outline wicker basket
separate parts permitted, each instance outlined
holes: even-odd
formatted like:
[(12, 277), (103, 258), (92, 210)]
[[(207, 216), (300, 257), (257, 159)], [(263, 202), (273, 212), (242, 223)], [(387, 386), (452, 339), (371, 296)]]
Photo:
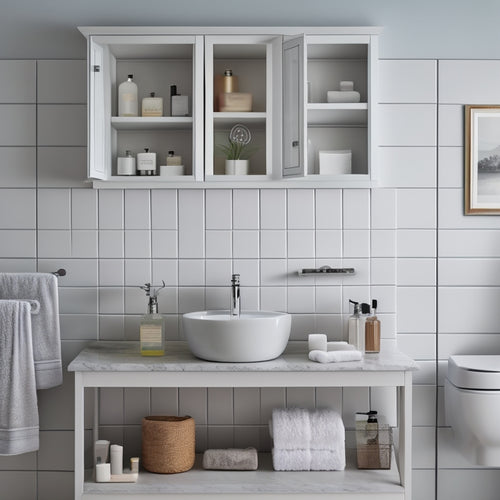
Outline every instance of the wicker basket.
[(145, 469), (151, 472), (164, 474), (184, 472), (192, 468), (195, 460), (195, 420), (189, 416), (149, 416), (142, 419), (142, 463)]

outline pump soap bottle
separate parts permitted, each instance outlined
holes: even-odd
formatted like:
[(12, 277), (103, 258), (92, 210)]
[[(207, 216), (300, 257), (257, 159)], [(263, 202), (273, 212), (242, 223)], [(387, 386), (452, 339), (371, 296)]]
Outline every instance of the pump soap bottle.
[(165, 354), (164, 345), (165, 340), (164, 321), (163, 316), (158, 313), (158, 294), (165, 286), (165, 282), (162, 280), (162, 286), (156, 290), (152, 288), (150, 282), (144, 285), (139, 287), (146, 292), (146, 296), (149, 297), (148, 306), (148, 312), (141, 318), (140, 327), (140, 347), (141, 355), (146, 356), (161, 356)]
[(352, 303), (354, 306), (354, 310), (353, 315), (350, 316), (348, 322), (348, 343), (352, 345), (357, 349), (359, 348), (360, 326), (360, 310), (359, 303), (349, 299), (349, 303)]
[(380, 353), (380, 322), (377, 318), (376, 314), (377, 304), (378, 306), (377, 300), (372, 300), (373, 316), (367, 317), (365, 325), (365, 349), (367, 353)]
[(138, 96), (137, 98), (138, 90), (137, 85), (133, 81), (133, 75), (129, 73), (127, 81), (121, 83), (118, 88), (118, 117), (138, 117)]

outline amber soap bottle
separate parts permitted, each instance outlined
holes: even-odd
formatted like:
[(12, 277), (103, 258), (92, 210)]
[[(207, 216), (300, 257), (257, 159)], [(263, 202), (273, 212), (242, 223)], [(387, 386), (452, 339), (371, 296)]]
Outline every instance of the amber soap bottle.
[(365, 353), (380, 353), (380, 331), (381, 333), (380, 322), (376, 315), (377, 304), (378, 306), (377, 300), (372, 300), (373, 315), (367, 318), (365, 324)]

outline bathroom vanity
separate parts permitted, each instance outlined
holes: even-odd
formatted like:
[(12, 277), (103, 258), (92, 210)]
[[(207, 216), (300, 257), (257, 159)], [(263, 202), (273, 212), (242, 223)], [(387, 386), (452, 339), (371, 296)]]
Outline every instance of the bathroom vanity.
[[(70, 363), (68, 370), (75, 372), (75, 499), (121, 499), (182, 500), (234, 498), (250, 499), (257, 496), (267, 499), (280, 500), (291, 494), (297, 500), (305, 500), (314, 497), (356, 500), (411, 500), (412, 371), (417, 368), (416, 363), (401, 352), (387, 350), (358, 362), (322, 364), (309, 361), (305, 348), (292, 346), (278, 359), (259, 363), (223, 363), (205, 362), (194, 357), (184, 342), (169, 342), (167, 354), (163, 357), (153, 358), (140, 357), (139, 342), (107, 342), (95, 342), (85, 349)], [(346, 471), (274, 472), (269, 454), (260, 454), (258, 471), (206, 471), (197, 463), (193, 469), (183, 474), (161, 475), (141, 471), (136, 484), (94, 483), (91, 471), (84, 471), (84, 430), (85, 388), (97, 388), (102, 387), (356, 387), (397, 387), (399, 402), (399, 446), (391, 470), (358, 470), (348, 455)], [(98, 439), (98, 412), (96, 408), (94, 420), (94, 439)]]

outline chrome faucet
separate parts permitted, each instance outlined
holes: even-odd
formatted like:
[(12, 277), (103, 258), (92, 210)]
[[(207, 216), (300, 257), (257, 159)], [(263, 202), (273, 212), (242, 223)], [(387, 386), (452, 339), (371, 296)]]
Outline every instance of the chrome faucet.
[(240, 294), (240, 274), (233, 274), (231, 281), (231, 298), (230, 313), (231, 317), (239, 317), (241, 309)]

